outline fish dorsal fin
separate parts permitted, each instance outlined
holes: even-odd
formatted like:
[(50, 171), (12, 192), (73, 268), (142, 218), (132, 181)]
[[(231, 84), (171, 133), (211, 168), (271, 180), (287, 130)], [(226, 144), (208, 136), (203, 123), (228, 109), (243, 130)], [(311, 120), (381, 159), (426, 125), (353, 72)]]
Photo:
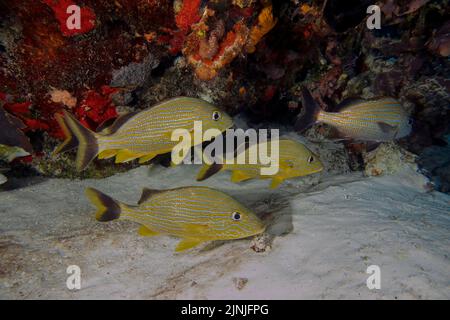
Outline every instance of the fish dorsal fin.
[(395, 99), (391, 97), (383, 96), (379, 97), (373, 98), (365, 100), (361, 98), (355, 97), (346, 98), (333, 109), (334, 112), (337, 112), (342, 111), (352, 106), (359, 104), (365, 104), (365, 105), (373, 103), (380, 104), (399, 104), (399, 102)]
[(125, 123), (131, 118), (139, 112), (132, 112), (120, 116), (111, 124), (113, 125), (108, 126), (108, 121), (103, 122), (97, 129), (97, 131), (102, 133), (105, 134), (113, 134)]
[(142, 192), (142, 194), (140, 200), (139, 199), (138, 204), (141, 204), (145, 202), (153, 196), (154, 195), (165, 191), (167, 190), (158, 190), (154, 189), (144, 188)]
[(360, 98), (354, 97), (349, 97), (351, 98), (347, 98), (340, 102), (332, 111), (335, 112), (339, 112), (344, 110), (351, 106), (358, 104), (360, 104), (365, 102), (367, 101)]
[(108, 132), (108, 128), (114, 124), (114, 123), (118, 118), (116, 117), (114, 118), (108, 119), (102, 122), (97, 126), (96, 131), (98, 133), (106, 133)]

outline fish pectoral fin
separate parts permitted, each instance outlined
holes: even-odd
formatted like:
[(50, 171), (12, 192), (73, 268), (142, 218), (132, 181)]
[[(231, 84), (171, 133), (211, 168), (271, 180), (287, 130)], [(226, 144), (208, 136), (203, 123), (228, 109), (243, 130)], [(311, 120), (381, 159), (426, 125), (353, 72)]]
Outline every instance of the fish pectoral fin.
[(278, 187), (284, 180), (284, 178), (278, 177), (274, 177), (274, 179), (273, 177), (270, 185), (270, 188), (274, 189)]
[(151, 160), (157, 156), (157, 154), (155, 154), (151, 153), (139, 158), (139, 163), (142, 164), (147, 162)]
[(111, 150), (107, 150), (103, 151), (98, 155), (98, 159), (108, 159), (113, 157), (116, 156), (116, 155), (118, 151), (113, 149)]
[(370, 141), (366, 142), (366, 152), (370, 152), (376, 149), (380, 144), (380, 142), (374, 141)]
[(145, 236), (150, 237), (159, 235), (159, 233), (150, 229), (147, 227), (143, 225), (141, 225), (138, 231), (138, 234), (142, 236)]
[(207, 233), (208, 229), (208, 225), (200, 224), (186, 224), (184, 227), (186, 233), (194, 235), (201, 235)]
[(241, 182), (250, 179), (251, 177), (244, 173), (244, 172), (236, 170), (237, 171), (233, 171), (231, 178), (231, 181), (234, 183)]
[(335, 112), (341, 112), (346, 110), (347, 108), (357, 104), (361, 104), (365, 102), (366, 101), (360, 98), (355, 98), (351, 97), (345, 99), (334, 108), (333, 109), (332, 111)]
[(287, 160), (283, 161), (280, 161), (279, 164), (279, 171), (276, 173), (280, 173), (283, 169), (283, 171), (291, 171), (295, 166), (294, 162), (291, 160)]
[(175, 250), (177, 252), (181, 252), (192, 248), (195, 247), (203, 242), (202, 240), (193, 238), (183, 238), (178, 244)]
[(121, 150), (119, 151), (118, 151), (116, 156), (115, 163), (122, 163), (126, 162), (131, 161), (144, 155), (140, 154), (137, 154), (127, 150)]
[(377, 124), (381, 130), (383, 132), (387, 134), (392, 134), (396, 133), (398, 126), (393, 126), (387, 123), (383, 122), (377, 122)]

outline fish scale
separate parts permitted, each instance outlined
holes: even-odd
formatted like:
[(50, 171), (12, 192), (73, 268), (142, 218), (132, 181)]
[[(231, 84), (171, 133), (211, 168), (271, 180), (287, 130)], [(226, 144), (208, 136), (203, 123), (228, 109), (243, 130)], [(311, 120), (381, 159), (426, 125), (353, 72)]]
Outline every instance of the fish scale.
[[(116, 219), (123, 219), (133, 221), (145, 226), (139, 230), (146, 235), (166, 234), (182, 238), (178, 246), (177, 251), (186, 249), (206, 241), (217, 240), (227, 240), (243, 238), (258, 234), (264, 231), (264, 225), (254, 213), (231, 197), (224, 193), (208, 187), (183, 187), (180, 188), (162, 191), (155, 191), (145, 190), (138, 205), (129, 205), (118, 202), (97, 190), (90, 188), (86, 190), (87, 196), (98, 209), (96, 217), (100, 221), (108, 221)], [(236, 214), (240, 216), (236, 220)]]

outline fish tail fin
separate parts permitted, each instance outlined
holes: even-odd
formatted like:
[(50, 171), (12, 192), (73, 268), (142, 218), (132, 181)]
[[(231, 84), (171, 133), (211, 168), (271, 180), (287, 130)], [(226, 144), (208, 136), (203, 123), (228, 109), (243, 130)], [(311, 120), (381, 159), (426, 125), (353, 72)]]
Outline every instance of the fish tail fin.
[(205, 180), (221, 170), (223, 168), (223, 164), (220, 164), (214, 163), (210, 165), (206, 164), (203, 165), (198, 174), (196, 179), (197, 181), (201, 181)]
[(91, 202), (93, 204), (97, 207), (96, 220), (103, 222), (119, 219), (121, 214), (122, 209), (121, 208), (120, 203), (103, 193), (93, 188), (87, 188), (85, 192), (87, 197)]
[(303, 115), (298, 117), (295, 124), (295, 129), (300, 132), (302, 132), (317, 122), (318, 117), (321, 109), (314, 100), (309, 91), (306, 87), (302, 87), (302, 100), (304, 109)]
[(54, 150), (53, 155), (55, 156), (60, 153), (66, 152), (76, 148), (78, 145), (78, 141), (76, 138), (69, 129), (69, 128), (62, 114), (56, 114), (55, 118), (60, 127), (64, 134), (65, 138), (64, 142), (63, 142)]
[(70, 136), (62, 146), (62, 149), (67, 149), (73, 139), (76, 139), (78, 143), (78, 147), (76, 161), (76, 166), (77, 170), (82, 171), (86, 168), (93, 159), (97, 156), (99, 152), (99, 148), (97, 139), (97, 135), (92, 131), (85, 127), (76, 119), (69, 113), (65, 111), (64, 114), (64, 124)]

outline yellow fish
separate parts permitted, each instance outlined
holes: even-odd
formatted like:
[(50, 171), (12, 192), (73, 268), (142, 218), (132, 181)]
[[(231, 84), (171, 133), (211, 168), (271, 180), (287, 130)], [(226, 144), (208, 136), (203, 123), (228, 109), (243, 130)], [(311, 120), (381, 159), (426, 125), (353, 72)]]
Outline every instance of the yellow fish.
[(376, 100), (358, 100), (348, 104), (341, 104), (339, 112), (325, 112), (316, 104), (308, 90), (303, 88), (303, 104), (305, 111), (303, 115), (299, 117), (296, 123), (296, 129), (301, 132), (315, 123), (325, 123), (334, 127), (342, 134), (344, 138), (357, 140), (378, 142), (395, 140), (409, 135), (412, 129), (412, 120), (398, 101), (392, 98), (384, 98)]
[[(220, 170), (227, 170), (232, 171), (231, 181), (236, 183), (254, 178), (265, 179), (272, 179), (270, 186), (272, 188), (276, 188), (286, 179), (304, 176), (319, 172), (323, 170), (323, 165), (318, 156), (311, 152), (307, 147), (300, 143), (289, 139), (281, 139), (279, 142), (279, 171), (274, 175), (261, 175), (261, 168), (268, 167), (259, 162), (255, 164), (236, 164), (238, 156), (237, 154), (233, 164), (215, 164), (209, 165), (205, 164), (200, 170), (197, 177), (197, 181), (201, 181), (206, 179)], [(261, 148), (266, 148), (270, 151), (270, 143), (266, 146), (268, 142), (264, 142), (250, 146), (245, 150), (246, 154), (246, 158), (248, 161), (250, 152), (257, 152)]]
[(263, 232), (265, 227), (261, 220), (250, 210), (225, 193), (206, 187), (183, 187), (169, 190), (156, 190), (144, 189), (138, 205), (129, 205), (121, 203), (93, 188), (86, 188), (86, 195), (97, 208), (96, 220), (101, 221), (109, 221), (117, 219), (131, 220), (140, 224), (139, 234), (143, 236), (169, 235), (178, 237), (182, 239), (175, 248), (177, 252), (187, 250), (207, 241), (239, 239), (249, 237)]
[(194, 132), (194, 121), (202, 121), (202, 127), (204, 131), (211, 128), (216, 128), (222, 132), (234, 125), (232, 119), (218, 108), (203, 100), (186, 97), (178, 97), (159, 103), (151, 108), (121, 116), (109, 127), (97, 133), (90, 130), (81, 125), (70, 113), (65, 112), (63, 117), (58, 115), (57, 119), (66, 136), (66, 140), (55, 150), (55, 154), (78, 148), (76, 164), (78, 170), (84, 170), (97, 155), (99, 159), (105, 159), (115, 157), (117, 163), (122, 163), (139, 158), (140, 163), (145, 163), (160, 154), (171, 152), (172, 149), (179, 141), (171, 141), (172, 132), (176, 129), (184, 129)]

